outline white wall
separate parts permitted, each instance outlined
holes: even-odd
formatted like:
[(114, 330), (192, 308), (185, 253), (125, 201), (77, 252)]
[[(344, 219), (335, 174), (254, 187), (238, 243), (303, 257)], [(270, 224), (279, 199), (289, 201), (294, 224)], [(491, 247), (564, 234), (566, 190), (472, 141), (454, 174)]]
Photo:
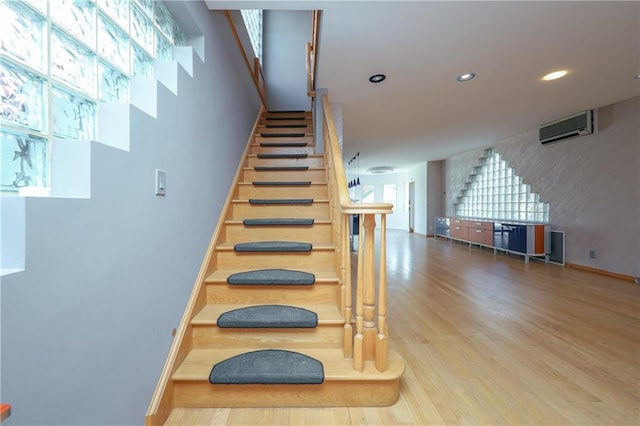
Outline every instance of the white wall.
[[(540, 194), (541, 200), (550, 203), (550, 221), (552, 228), (566, 232), (566, 258), (568, 262), (635, 277), (640, 277), (640, 154), (640, 97), (631, 99), (598, 109), (598, 130), (596, 134), (546, 145), (539, 144), (536, 130), (497, 142), (494, 147), (532, 190)], [(484, 149), (476, 149), (446, 159), (446, 214), (455, 215), (454, 203), (465, 182), (483, 154)], [(589, 258), (589, 250), (596, 250), (596, 259)]]
[[(122, 106), (130, 113), (130, 152), (93, 142), (91, 150), (91, 199), (27, 198), (25, 205), (26, 248), (25, 271), (3, 277), (1, 285), (2, 369), (2, 401), (13, 404), (12, 414), (6, 425), (108, 425), (141, 424), (172, 341), (171, 330), (177, 327), (259, 108), (259, 100), (223, 14), (208, 11), (203, 2), (183, 2), (181, 6), (205, 36), (204, 61), (194, 59), (193, 80), (182, 68), (178, 68), (178, 95), (159, 85), (157, 119), (133, 107)], [(157, 167), (167, 172), (167, 196), (154, 196), (154, 171)]]
[(267, 88), (267, 101), (269, 110), (310, 110), (311, 105), (310, 98), (306, 96), (307, 91), (306, 68), (306, 43), (311, 41), (311, 32), (312, 26), (311, 11), (265, 10), (263, 20), (263, 48), (264, 54), (263, 65)]
[(397, 184), (397, 196), (396, 207), (393, 213), (387, 216), (387, 229), (400, 229), (409, 231), (409, 219), (407, 205), (408, 201), (407, 187), (409, 179), (405, 171), (400, 173), (396, 173), (380, 175), (362, 175), (360, 178), (362, 185), (374, 185), (374, 202), (383, 202), (383, 184)]

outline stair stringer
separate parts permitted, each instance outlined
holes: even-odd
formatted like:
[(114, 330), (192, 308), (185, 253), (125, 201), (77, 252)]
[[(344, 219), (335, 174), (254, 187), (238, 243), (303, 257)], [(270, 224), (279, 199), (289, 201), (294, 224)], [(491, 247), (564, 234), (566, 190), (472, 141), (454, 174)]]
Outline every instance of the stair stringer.
[(163, 424), (173, 408), (173, 387), (172, 376), (192, 348), (192, 321), (195, 316), (206, 304), (206, 288), (205, 279), (215, 270), (214, 259), (214, 253), (224, 229), (224, 223), (230, 209), (236, 188), (241, 178), (244, 165), (248, 156), (258, 124), (265, 108), (261, 107), (237, 169), (233, 182), (207, 250), (175, 337), (147, 412), (145, 420), (145, 425), (154, 425)]

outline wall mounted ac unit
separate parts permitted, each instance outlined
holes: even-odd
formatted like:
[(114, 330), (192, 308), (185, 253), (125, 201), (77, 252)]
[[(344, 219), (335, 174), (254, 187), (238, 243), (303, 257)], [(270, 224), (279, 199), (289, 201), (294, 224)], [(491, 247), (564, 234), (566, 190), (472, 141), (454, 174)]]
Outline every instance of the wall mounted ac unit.
[(542, 144), (546, 144), (551, 142), (592, 134), (594, 131), (594, 110), (587, 110), (543, 125), (539, 128), (539, 139)]

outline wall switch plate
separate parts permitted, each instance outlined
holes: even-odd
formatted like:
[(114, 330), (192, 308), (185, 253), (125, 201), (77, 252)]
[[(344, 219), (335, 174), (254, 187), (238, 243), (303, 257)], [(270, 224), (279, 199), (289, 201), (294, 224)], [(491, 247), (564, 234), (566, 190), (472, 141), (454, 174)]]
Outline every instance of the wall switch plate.
[(166, 172), (162, 170), (156, 169), (155, 172), (156, 172), (155, 187), (155, 194), (161, 196), (167, 195), (166, 194)]

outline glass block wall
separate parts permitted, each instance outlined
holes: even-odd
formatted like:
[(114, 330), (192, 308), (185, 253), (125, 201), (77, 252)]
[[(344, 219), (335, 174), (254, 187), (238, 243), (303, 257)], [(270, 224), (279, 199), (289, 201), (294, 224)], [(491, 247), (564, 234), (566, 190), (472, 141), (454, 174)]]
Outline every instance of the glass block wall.
[(263, 23), (263, 14), (262, 10), (252, 9), (250, 10), (241, 10), (241, 13), (250, 37), (251, 43), (255, 53), (262, 64), (262, 45)]
[(514, 171), (500, 155), (492, 149), (488, 149), (481, 165), (477, 167), (462, 191), (455, 204), (456, 216), (469, 218), (547, 223), (549, 222), (549, 203), (541, 202), (539, 194), (531, 192), (530, 185), (524, 183), (521, 177), (516, 175)]
[(154, 61), (158, 59), (171, 59), (171, 47), (185, 44), (187, 38), (163, 2), (151, 0), (0, 0), (0, 191), (15, 191), (24, 186), (49, 186), (49, 145), (54, 138), (65, 138), (94, 140), (96, 136), (98, 102), (126, 104), (129, 100), (129, 83), (133, 77), (152, 78), (154, 73)]

